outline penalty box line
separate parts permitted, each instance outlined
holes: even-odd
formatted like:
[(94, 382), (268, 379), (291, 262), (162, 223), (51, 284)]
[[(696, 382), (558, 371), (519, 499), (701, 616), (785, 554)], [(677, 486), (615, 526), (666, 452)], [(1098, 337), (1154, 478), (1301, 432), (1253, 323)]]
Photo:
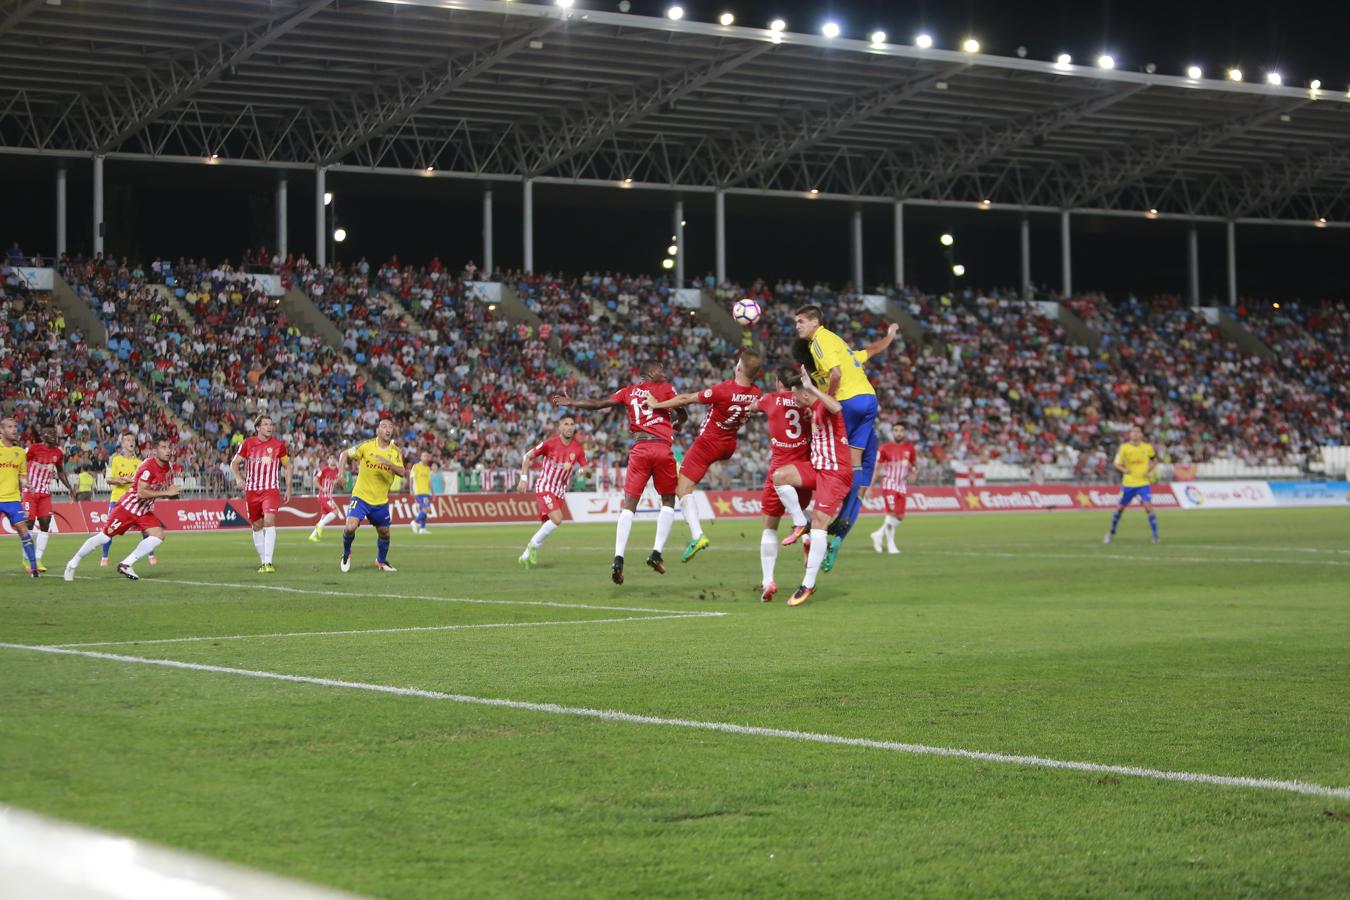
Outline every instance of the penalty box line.
[(954, 758), (1018, 766), (1126, 776), (1154, 780), (1273, 791), (1328, 798), (1350, 800), (1350, 787), (1334, 787), (1304, 781), (1220, 775), (1055, 759), (1031, 755), (1017, 755), (878, 740), (720, 722), (658, 717), (619, 711), (481, 697), (443, 692), (162, 659), (148, 658), (61, 647), (0, 643), (0, 648), (218, 674), (441, 701), (637, 725), (647, 725), (887, 751), (897, 753)]

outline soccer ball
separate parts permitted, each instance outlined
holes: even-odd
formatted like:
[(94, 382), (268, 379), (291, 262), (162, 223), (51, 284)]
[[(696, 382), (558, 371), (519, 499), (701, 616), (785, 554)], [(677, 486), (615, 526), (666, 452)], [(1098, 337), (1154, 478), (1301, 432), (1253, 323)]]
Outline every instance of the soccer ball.
[(742, 298), (733, 305), (732, 316), (737, 322), (746, 327), (751, 326), (757, 322), (761, 315), (761, 308), (755, 300), (748, 298)]

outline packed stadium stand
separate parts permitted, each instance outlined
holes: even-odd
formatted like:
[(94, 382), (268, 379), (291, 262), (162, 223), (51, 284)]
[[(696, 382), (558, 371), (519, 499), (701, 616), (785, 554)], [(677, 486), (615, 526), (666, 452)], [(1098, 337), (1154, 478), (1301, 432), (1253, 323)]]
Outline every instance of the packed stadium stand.
[[(223, 465), (263, 411), (277, 418), (302, 476), (389, 411), (397, 415), (404, 445), (431, 451), (466, 489), (509, 489), (522, 452), (557, 418), (550, 394), (605, 395), (631, 380), (641, 361), (661, 361), (678, 389), (691, 389), (727, 378), (737, 343), (699, 314), (674, 302), (670, 284), (661, 278), (592, 272), (576, 277), (496, 273), (516, 301), (517, 316), (474, 295), (473, 264), (453, 271), (436, 260), (422, 267), (398, 261), (315, 267), (305, 259), (268, 258), (264, 248), (252, 269), (273, 273), (332, 325), (335, 341), (286, 316), (281, 302), (228, 262), (61, 260), (56, 270), (107, 329), (107, 348), (91, 346), (50, 297), (12, 280), (4, 287), (0, 382), (4, 403), (24, 420), (54, 414), (78, 461), (98, 467), (119, 431), (168, 431), (182, 443), (177, 462), (204, 489), (223, 483)], [(1054, 304), (1033, 303), (999, 291), (936, 296), (903, 289), (877, 308), (874, 300), (790, 281), (719, 286), (705, 303), (755, 297), (765, 314), (741, 339), (764, 349), (770, 373), (789, 358), (793, 310), (807, 302), (823, 307), (827, 325), (856, 347), (875, 341), (898, 314), (919, 329), (867, 368), (882, 400), (883, 423), (905, 425), (932, 461), (929, 478), (953, 464), (981, 464), (992, 478), (1109, 479), (1109, 452), (1128, 423), (1141, 422), (1168, 463), (1197, 465), (1209, 476), (1288, 476), (1323, 467), (1321, 448), (1346, 444), (1348, 314), (1341, 305), (1251, 302), (1223, 313), (1249, 332), (1250, 344), (1241, 347), (1215, 323), (1215, 311), (1186, 308), (1176, 297), (1110, 299), (1085, 293), (1065, 302), (1063, 311), (1087, 328), (1071, 333)], [(601, 484), (623, 463), (627, 440), (619, 417), (592, 413), (581, 424)], [(737, 458), (710, 476), (712, 486), (754, 485), (768, 462), (761, 424), (750, 422)]]

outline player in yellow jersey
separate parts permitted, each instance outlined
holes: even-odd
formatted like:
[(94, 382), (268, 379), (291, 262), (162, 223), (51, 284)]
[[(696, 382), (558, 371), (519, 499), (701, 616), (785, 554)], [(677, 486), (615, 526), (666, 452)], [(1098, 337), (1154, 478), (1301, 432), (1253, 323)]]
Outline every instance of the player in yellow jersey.
[(392, 420), (386, 418), (379, 421), (375, 438), (343, 451), (339, 455), (339, 465), (354, 461), (359, 464), (358, 474), (346, 515), (343, 539), (343, 554), (340, 564), (341, 572), (349, 572), (351, 551), (356, 532), (363, 520), (369, 521), (377, 530), (377, 569), (391, 573), (398, 571), (387, 561), (390, 539), (389, 493), (395, 478), (408, 475), (400, 451), (393, 442), (394, 426)]
[[(109, 515), (133, 482), (134, 476), (142, 461), (137, 454), (135, 436), (130, 433), (125, 433), (120, 437), (119, 451), (110, 457), (104, 478), (110, 486), (110, 498), (108, 508)], [(106, 568), (109, 564), (109, 558), (112, 540), (103, 544), (100, 566)], [(152, 554), (146, 558), (151, 565), (157, 565), (157, 558)]]
[(431, 533), (426, 526), (432, 498), (432, 476), (436, 468), (429, 451), (423, 451), (419, 462), (410, 467), (412, 491), (418, 512), (412, 524), (413, 533), (427, 535)]
[(0, 515), (7, 519), (20, 539), (30, 575), (36, 579), (40, 574), (37, 561), (35, 541), (27, 526), (27, 520), (22, 501), (22, 492), (27, 486), (27, 456), (25, 448), (19, 443), (17, 422), (12, 418), (6, 417), (0, 420)]
[(806, 366), (818, 388), (838, 400), (842, 408), (853, 470), (852, 485), (838, 516), (830, 527), (829, 549), (821, 567), (824, 572), (832, 571), (841, 544), (855, 523), (873, 478), (879, 444), (875, 431), (875, 421), (879, 408), (876, 393), (863, 367), (867, 361), (884, 352), (894, 340), (900, 326), (892, 322), (883, 337), (861, 350), (852, 349), (836, 334), (823, 326), (823, 313), (819, 306), (805, 305), (795, 311), (794, 321), (799, 338), (809, 342), (809, 354), (793, 351), (796, 363)]
[(1109, 544), (1113, 540), (1120, 520), (1127, 506), (1137, 497), (1146, 511), (1154, 545), (1160, 541), (1156, 514), (1152, 507), (1151, 486), (1155, 478), (1154, 473), (1158, 462), (1153, 446), (1145, 441), (1142, 428), (1136, 425), (1131, 427), (1128, 441), (1120, 446), (1114, 460), (1114, 467), (1122, 473), (1122, 492), (1118, 507), (1113, 514), (1109, 531), (1102, 542)]

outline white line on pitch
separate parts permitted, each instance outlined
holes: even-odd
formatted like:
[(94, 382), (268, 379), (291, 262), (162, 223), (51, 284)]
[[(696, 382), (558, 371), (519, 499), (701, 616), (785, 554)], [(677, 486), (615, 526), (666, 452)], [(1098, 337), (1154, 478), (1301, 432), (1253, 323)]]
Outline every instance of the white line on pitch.
[(375, 629), (342, 630), (202, 636), (142, 640), (138, 639), (115, 641), (80, 642), (50, 645), (61, 648), (77, 648), (128, 645), (145, 645), (246, 640), (251, 639), (373, 635), (482, 629), (525, 628), (552, 626), (591, 625), (696, 618), (705, 617), (694, 613), (666, 615), (650, 615), (601, 619), (588, 619), (509, 623), (489, 623), (431, 626), (412, 626)]
[(1320, 797), (1350, 800), (1350, 787), (1335, 787), (1301, 781), (1210, 774), (1054, 759), (1045, 757), (977, 751), (727, 723), (659, 717), (608, 710), (481, 697), (418, 689), (245, 669), (165, 659), (156, 659), (50, 646), (0, 643), (0, 648), (229, 675), (300, 684), (354, 690), (564, 716), (579, 717), (631, 724), (662, 726), (842, 746), (1042, 768), (1119, 775), (1167, 781), (1279, 791)]
[(719, 611), (662, 609), (541, 601), (447, 597), (380, 593), (365, 593), (297, 588), (274, 585), (239, 583), (228, 583), (157, 578), (148, 578), (141, 581), (142, 585), (169, 584), (254, 591), (269, 591), (294, 594), (369, 599), (409, 600), (484, 605), (499, 605), (648, 613), (693, 617), (721, 617), (729, 614)]

